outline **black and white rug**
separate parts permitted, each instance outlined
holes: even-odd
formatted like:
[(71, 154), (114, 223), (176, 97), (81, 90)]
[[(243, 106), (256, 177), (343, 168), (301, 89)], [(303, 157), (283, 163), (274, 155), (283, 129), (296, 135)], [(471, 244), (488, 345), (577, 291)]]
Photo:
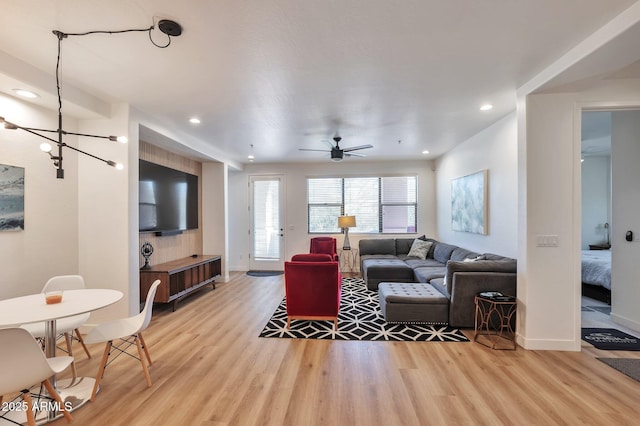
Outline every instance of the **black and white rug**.
[(295, 320), (291, 322), (291, 328), (287, 331), (286, 300), (282, 301), (261, 333), (260, 337), (321, 339), (342, 340), (402, 341), (469, 342), (460, 330), (443, 325), (417, 324), (398, 324), (385, 322), (380, 311), (377, 292), (367, 289), (363, 280), (359, 278), (343, 278), (341, 306), (338, 321), (338, 331), (333, 331), (333, 321), (311, 321)]

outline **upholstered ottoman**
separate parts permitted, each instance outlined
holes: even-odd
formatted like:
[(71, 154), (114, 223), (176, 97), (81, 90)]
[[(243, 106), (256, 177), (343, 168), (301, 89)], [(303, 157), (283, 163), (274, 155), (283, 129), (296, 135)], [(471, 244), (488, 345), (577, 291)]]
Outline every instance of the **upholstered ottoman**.
[(387, 322), (419, 322), (445, 324), (448, 323), (449, 299), (429, 284), (421, 283), (407, 283), (381, 282), (378, 287), (379, 301), (382, 314)]
[(400, 259), (394, 258), (373, 258), (362, 261), (362, 274), (367, 286), (371, 290), (377, 290), (379, 282), (409, 282), (414, 280), (414, 276), (413, 269)]

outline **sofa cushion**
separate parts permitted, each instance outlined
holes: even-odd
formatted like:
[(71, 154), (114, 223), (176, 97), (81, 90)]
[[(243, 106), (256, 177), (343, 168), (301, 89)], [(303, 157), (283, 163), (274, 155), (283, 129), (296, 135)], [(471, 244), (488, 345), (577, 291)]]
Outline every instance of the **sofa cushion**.
[(429, 283), (437, 290), (441, 293), (448, 298), (450, 298), (450, 295), (447, 289), (447, 287), (444, 283), (444, 277), (441, 277), (437, 278), (431, 279)]
[(363, 239), (359, 241), (359, 251), (361, 256), (364, 255), (380, 254), (387, 255), (396, 255), (396, 246), (395, 239)]
[(443, 278), (446, 273), (446, 266), (440, 266), (438, 267), (422, 267), (414, 269), (414, 274), (418, 282), (426, 283), (430, 283), (433, 279), (438, 278)]
[(433, 243), (419, 239), (415, 239), (412, 244), (407, 256), (410, 257), (415, 257), (422, 260), (426, 259), (428, 253), (430, 248)]
[(395, 241), (396, 251), (396, 255), (400, 256), (401, 255), (406, 255), (408, 254), (413, 243), (415, 239), (416, 238), (396, 238)]
[(434, 259), (422, 259), (410, 258), (406, 258), (398, 257), (403, 260), (404, 260), (407, 265), (414, 269), (421, 267), (445, 267), (445, 265), (439, 262)]
[(368, 288), (372, 290), (377, 290), (379, 283), (383, 281), (396, 282), (408, 282), (413, 281), (414, 277), (413, 270), (406, 263), (399, 259), (395, 258), (371, 258), (362, 261), (362, 274)]
[(450, 260), (455, 261), (462, 261), (469, 258), (476, 258), (481, 255), (480, 254), (460, 247), (456, 247), (451, 254), (450, 259)]
[(456, 246), (440, 242), (435, 243), (434, 255), (434, 259), (444, 264), (450, 259), (452, 252), (458, 247)]

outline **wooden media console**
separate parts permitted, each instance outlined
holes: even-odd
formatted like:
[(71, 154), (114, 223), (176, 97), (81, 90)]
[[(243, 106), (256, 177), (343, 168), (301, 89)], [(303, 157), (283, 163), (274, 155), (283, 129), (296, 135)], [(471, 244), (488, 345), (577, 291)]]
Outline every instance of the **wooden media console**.
[(172, 302), (174, 311), (178, 302), (206, 285), (211, 284), (215, 290), (215, 279), (221, 276), (221, 255), (198, 255), (167, 262), (155, 265), (148, 269), (140, 269), (140, 303), (144, 302), (150, 287), (156, 279), (161, 279), (161, 284), (157, 290), (154, 301), (158, 303), (167, 303)]

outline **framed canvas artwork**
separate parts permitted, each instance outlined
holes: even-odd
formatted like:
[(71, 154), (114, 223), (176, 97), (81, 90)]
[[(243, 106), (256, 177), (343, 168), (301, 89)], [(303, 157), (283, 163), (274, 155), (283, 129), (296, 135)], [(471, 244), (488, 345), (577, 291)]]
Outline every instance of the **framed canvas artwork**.
[(0, 164), (0, 231), (18, 231), (24, 229), (24, 168), (13, 166)]
[(488, 182), (488, 170), (484, 170), (479, 172), (458, 178), (452, 179), (451, 197), (452, 230), (457, 231), (466, 232), (486, 235), (488, 233), (487, 224), (487, 204)]

